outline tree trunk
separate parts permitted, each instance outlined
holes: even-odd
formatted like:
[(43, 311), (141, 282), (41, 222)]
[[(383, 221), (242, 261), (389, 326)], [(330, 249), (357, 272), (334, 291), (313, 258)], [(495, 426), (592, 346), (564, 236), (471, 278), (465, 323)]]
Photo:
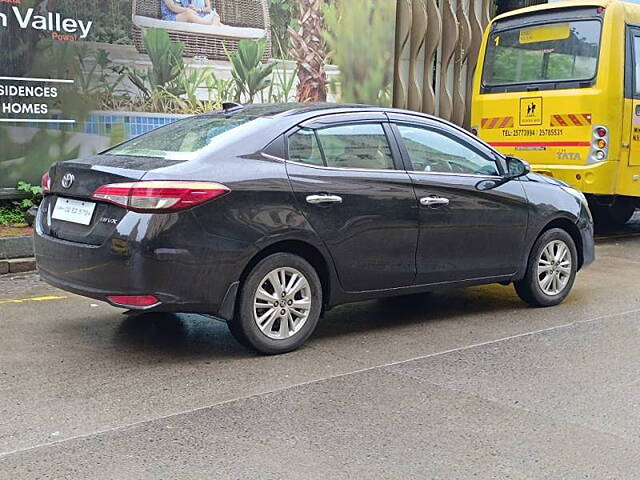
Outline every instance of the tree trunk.
[(298, 81), (297, 98), (299, 102), (319, 102), (326, 101), (327, 93), (327, 79), (325, 69), (325, 62), (328, 54), (324, 38), (324, 21), (322, 9), (324, 0), (299, 0), (300, 18), (301, 27), (299, 33), (289, 28), (292, 46), (291, 56), (297, 61), (298, 75)]

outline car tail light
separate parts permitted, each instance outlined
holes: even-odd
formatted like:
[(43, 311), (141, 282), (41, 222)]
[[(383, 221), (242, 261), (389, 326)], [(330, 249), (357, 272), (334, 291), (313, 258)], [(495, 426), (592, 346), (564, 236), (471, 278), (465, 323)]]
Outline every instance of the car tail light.
[(170, 181), (141, 181), (139, 182), (108, 184), (100, 187), (92, 194), (92, 199), (111, 203), (136, 212), (166, 212), (182, 210), (190, 208), (230, 192), (229, 188), (221, 184), (212, 182)]
[(142, 308), (154, 306), (161, 303), (159, 299), (152, 295), (139, 295), (135, 296), (108, 296), (107, 299), (112, 303), (116, 305), (127, 307), (138, 308)]
[(43, 194), (46, 194), (50, 192), (51, 184), (51, 180), (48, 171), (43, 174), (43, 175), (41, 179), (41, 186)]

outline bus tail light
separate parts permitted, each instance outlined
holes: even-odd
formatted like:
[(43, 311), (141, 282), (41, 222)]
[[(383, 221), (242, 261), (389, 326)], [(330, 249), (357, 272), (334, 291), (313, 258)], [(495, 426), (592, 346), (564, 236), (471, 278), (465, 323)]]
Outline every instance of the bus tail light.
[(92, 195), (92, 199), (111, 203), (129, 210), (144, 213), (155, 213), (176, 211), (190, 208), (230, 192), (229, 188), (221, 184), (213, 182), (183, 181), (139, 181), (141, 182), (120, 183), (104, 185), (98, 188)]
[(590, 164), (605, 161), (608, 156), (609, 134), (608, 129), (604, 126), (598, 125), (593, 127), (590, 154), (587, 163)]
[(479, 136), (478, 135), (479, 132), (478, 127), (472, 127), (470, 130), (471, 134), (475, 136)]

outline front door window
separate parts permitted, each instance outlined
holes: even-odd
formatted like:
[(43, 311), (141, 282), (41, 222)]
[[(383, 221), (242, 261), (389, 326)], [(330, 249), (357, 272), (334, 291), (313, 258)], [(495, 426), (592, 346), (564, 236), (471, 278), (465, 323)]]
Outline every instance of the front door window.
[(423, 172), (469, 174), (495, 176), (499, 174), (496, 162), (467, 145), (443, 133), (427, 128), (405, 125), (397, 125), (405, 146), (412, 166), (411, 170)]

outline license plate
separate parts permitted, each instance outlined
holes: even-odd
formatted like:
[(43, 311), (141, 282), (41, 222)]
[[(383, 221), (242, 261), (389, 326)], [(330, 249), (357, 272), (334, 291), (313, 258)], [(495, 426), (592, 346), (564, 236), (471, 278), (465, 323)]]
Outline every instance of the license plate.
[(58, 198), (52, 215), (53, 219), (74, 223), (85, 225), (89, 225), (91, 221), (96, 205), (95, 203), (63, 198)]

